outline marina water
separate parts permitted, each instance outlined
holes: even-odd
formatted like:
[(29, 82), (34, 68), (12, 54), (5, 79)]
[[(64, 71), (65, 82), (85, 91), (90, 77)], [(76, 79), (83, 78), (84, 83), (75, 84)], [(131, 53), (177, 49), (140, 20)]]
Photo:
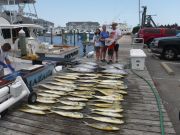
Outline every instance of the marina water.
[[(75, 43), (75, 46), (79, 46), (80, 48), (79, 53), (80, 51), (80, 56), (83, 56), (84, 54), (83, 49), (84, 47), (83, 42), (81, 36), (76, 34), (75, 37), (75, 42), (74, 39), (74, 35), (71, 34), (67, 35), (65, 39), (66, 41), (63, 43), (71, 46), (74, 46)], [(54, 45), (62, 45), (62, 36), (53, 36), (52, 40)], [(51, 37), (49, 36), (39, 36), (38, 39), (42, 42), (46, 42), (51, 43)], [(89, 52), (94, 50), (93, 44), (92, 43), (88, 43), (87, 45), (86, 43), (86, 54)], [(91, 41), (92, 39), (92, 35), (89, 39)]]

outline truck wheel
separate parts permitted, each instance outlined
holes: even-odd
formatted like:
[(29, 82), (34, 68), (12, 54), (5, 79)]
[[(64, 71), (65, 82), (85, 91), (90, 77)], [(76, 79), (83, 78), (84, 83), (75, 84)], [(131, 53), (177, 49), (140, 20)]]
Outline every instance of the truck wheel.
[(4, 111), (0, 113), (0, 118), (4, 117), (8, 112), (8, 109), (4, 110)]
[(163, 55), (162, 53), (163, 58), (165, 58), (167, 60), (173, 60), (177, 58), (177, 52), (175, 48), (167, 48), (163, 51)]
[(31, 92), (28, 98), (28, 102), (29, 104), (33, 104), (36, 103), (37, 98), (37, 94), (35, 92)]

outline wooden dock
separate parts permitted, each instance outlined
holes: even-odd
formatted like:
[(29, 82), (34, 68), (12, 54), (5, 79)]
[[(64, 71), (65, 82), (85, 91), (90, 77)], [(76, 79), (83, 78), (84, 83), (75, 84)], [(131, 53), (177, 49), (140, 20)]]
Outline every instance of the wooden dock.
[[(46, 116), (40, 115), (36, 115), (25, 113), (18, 111), (18, 107), (11, 109), (8, 114), (4, 118), (0, 119), (0, 135), (161, 135), (160, 126), (159, 115), (158, 108), (156, 102), (155, 97), (147, 84), (143, 80), (139, 78), (135, 75), (129, 70), (127, 70), (129, 74), (127, 78), (128, 90), (128, 94), (123, 102), (124, 113), (123, 111), (125, 124), (119, 126), (121, 131), (111, 132), (103, 131), (94, 129), (83, 124), (83, 120), (79, 120), (67, 118), (52, 114), (44, 115)], [(166, 135), (174, 135), (176, 134), (174, 130), (173, 126), (163, 106), (164, 121), (165, 131)], [(121, 48), (120, 59), (123, 62), (128, 62), (129, 51), (128, 53), (129, 48), (126, 45), (125, 49)], [(145, 70), (137, 73), (144, 77), (153, 84), (153, 82), (147, 70)], [(91, 122), (91, 120), (87, 119), (85, 120)]]

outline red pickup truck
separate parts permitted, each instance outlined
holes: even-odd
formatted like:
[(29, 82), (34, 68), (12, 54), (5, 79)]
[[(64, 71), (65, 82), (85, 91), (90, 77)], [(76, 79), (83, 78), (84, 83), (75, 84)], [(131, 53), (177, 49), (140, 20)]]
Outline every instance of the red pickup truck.
[(165, 37), (174, 36), (176, 35), (176, 31), (175, 29), (161, 28), (143, 28), (139, 30), (138, 35), (139, 38), (143, 38), (144, 39), (144, 43), (149, 46), (151, 42), (152, 42), (154, 38)]

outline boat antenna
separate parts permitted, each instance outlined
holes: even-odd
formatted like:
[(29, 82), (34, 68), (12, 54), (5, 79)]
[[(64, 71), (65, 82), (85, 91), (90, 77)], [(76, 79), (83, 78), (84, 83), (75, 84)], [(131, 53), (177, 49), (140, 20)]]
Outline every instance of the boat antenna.
[(34, 12), (35, 10), (36, 18), (38, 19), (37, 11), (34, 3), (36, 2), (33, 2)]

